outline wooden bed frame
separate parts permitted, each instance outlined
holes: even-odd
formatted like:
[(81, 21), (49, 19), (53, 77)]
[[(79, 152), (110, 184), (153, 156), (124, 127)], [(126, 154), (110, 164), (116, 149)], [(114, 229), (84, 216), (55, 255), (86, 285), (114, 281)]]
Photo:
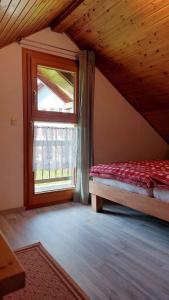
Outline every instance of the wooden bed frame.
[(103, 206), (103, 199), (106, 199), (111, 201), (128, 207), (139, 211), (158, 218), (167, 221), (169, 221), (169, 203), (164, 202), (152, 197), (144, 196), (140, 194), (120, 189), (115, 188), (98, 182), (90, 181), (89, 184), (89, 192), (91, 193), (91, 197), (92, 207), (95, 212), (99, 212), (102, 210)]

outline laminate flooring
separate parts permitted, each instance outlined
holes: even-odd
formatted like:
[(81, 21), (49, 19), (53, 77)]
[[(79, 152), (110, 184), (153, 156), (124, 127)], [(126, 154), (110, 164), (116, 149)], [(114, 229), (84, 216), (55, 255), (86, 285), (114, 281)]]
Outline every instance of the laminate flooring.
[(92, 211), (90, 206), (85, 206), (75, 203), (68, 203), (66, 204), (58, 205), (0, 216), (0, 228), (6, 237), (13, 249), (16, 249), (40, 241), (48, 251), (60, 264), (81, 287), (91, 299), (96, 300), (169, 300), (169, 223), (161, 221), (157, 219), (118, 205), (105, 205), (103, 213), (96, 213)]

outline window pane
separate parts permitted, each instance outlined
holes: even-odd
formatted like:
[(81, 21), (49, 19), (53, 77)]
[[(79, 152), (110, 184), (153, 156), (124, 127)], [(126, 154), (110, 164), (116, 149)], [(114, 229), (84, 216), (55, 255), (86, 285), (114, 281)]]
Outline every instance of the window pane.
[(38, 110), (42, 111), (65, 112), (70, 113), (74, 113), (74, 108), (75, 88), (74, 90), (75, 82), (75, 73), (68, 71), (52, 68), (47, 67), (38, 65), (37, 70), (37, 106)]
[(33, 161), (33, 165), (35, 177), (35, 193), (38, 193), (63, 189), (73, 187), (75, 178), (74, 177), (76, 166), (77, 137), (76, 127), (72, 124), (46, 123), (48, 122), (34, 122), (34, 142)]

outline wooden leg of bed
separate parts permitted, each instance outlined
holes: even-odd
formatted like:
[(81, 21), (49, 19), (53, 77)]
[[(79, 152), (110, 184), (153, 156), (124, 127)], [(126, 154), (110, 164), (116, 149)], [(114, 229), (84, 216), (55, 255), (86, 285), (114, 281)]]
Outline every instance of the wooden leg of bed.
[(92, 204), (92, 208), (95, 212), (99, 212), (102, 211), (103, 205), (103, 199), (100, 197), (96, 195), (92, 194), (91, 199)]

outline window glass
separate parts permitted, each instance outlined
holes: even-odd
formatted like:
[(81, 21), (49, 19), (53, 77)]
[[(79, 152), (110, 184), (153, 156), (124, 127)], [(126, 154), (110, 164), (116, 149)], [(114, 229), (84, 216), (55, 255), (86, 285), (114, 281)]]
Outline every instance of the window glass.
[(34, 187), (35, 193), (38, 193), (63, 189), (66, 188), (74, 187), (75, 181), (74, 175), (75, 175), (76, 164), (77, 142), (77, 133), (76, 126), (72, 124), (58, 123), (38, 122), (34, 122), (34, 136), (33, 159), (33, 166), (35, 177)]
[(68, 71), (64, 71), (59, 69), (51, 68), (39, 65), (37, 67), (37, 109), (40, 111), (59, 112), (74, 113), (74, 106), (75, 92), (74, 88), (75, 82), (75, 73)]

